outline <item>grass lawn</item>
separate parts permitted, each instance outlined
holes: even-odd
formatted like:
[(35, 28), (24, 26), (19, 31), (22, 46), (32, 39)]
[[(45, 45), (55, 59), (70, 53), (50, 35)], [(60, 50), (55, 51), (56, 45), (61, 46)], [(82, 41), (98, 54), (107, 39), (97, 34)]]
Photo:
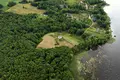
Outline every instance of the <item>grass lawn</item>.
[(104, 33), (106, 32), (104, 29), (100, 28), (89, 27), (91, 28), (87, 28), (84, 33), (85, 34), (89, 34), (91, 36), (97, 36), (99, 38), (106, 38), (104, 37), (108, 35)]
[(67, 41), (75, 45), (78, 45), (80, 41), (78, 38), (78, 37), (75, 36), (67, 33), (62, 33), (63, 38)]
[[(81, 39), (80, 38), (80, 37), (72, 35), (68, 33), (62, 32), (64, 33), (53, 32), (55, 33), (49, 33), (44, 36), (43, 37), (43, 41), (38, 44), (37, 48), (51, 48), (63, 46), (68, 46), (70, 48), (74, 47), (74, 46), (79, 44)], [(57, 38), (60, 36), (62, 36), (62, 38), (60, 39)]]
[(81, 19), (88, 19), (89, 17), (90, 16), (86, 13), (81, 13), (77, 14), (72, 14), (74, 18)]
[(71, 5), (75, 4), (77, 0), (67, 0), (66, 2), (70, 5)]
[(83, 0), (66, 0), (66, 1), (69, 5), (73, 5)]
[[(56, 32), (52, 32), (54, 33), (50, 33), (46, 34), (43, 38), (43, 41), (39, 43), (41, 44), (37, 44), (41, 46), (40, 47), (46, 48), (44, 47), (49, 48), (48, 46), (51, 46), (52, 49), (54, 47), (67, 46), (71, 48), (75, 46), (76, 45), (78, 45), (84, 42), (84, 39), (80, 36), (73, 35), (65, 32), (60, 33)], [(99, 39), (103, 39), (107, 37), (109, 35), (105, 33), (107, 32), (103, 29), (101, 28), (89, 27), (91, 28), (87, 28), (83, 34), (84, 36), (84, 34), (88, 34), (87, 38), (88, 36), (88, 38), (94, 36), (98, 37)], [(62, 38), (60, 39), (57, 38), (60, 36), (62, 36)], [(50, 38), (52, 39), (49, 39)], [(51, 40), (53, 41), (50, 41)]]

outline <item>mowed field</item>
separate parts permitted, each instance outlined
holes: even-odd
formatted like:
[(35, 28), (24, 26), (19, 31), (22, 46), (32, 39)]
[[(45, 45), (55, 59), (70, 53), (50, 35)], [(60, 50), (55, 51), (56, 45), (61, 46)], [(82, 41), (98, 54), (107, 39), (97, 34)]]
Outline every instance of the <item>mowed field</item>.
[(87, 28), (84, 33), (84, 34), (88, 34), (88, 37), (95, 36), (96, 36), (100, 39), (103, 38), (104, 39), (107, 35), (105, 30), (101, 28), (97, 28), (91, 27), (89, 28)]
[(33, 13), (42, 14), (46, 11), (45, 10), (41, 10), (36, 8), (37, 7), (34, 7), (29, 4), (18, 4), (8, 9), (7, 12), (11, 12), (19, 14), (26, 14)]
[(21, 1), (22, 0), (0, 0), (0, 4), (4, 5), (5, 7), (7, 5), (9, 1), (13, 1), (17, 3)]
[(73, 5), (80, 2), (81, 1), (83, 0), (66, 0), (66, 1), (69, 5)]
[[(37, 48), (53, 48), (62, 46), (66, 46), (70, 48), (74, 47), (74, 46), (79, 44), (79, 39), (75, 38), (77, 37), (72, 37), (70, 34), (66, 33), (60, 33), (54, 32), (56, 33), (51, 33), (47, 34), (44, 36), (43, 36), (42, 40), (43, 38), (42, 42), (40, 42), (37, 46)], [(59, 36), (63, 37), (60, 39), (58, 39), (58, 35)]]
[[(68, 33), (63, 32), (61, 33), (55, 32), (53, 33), (49, 33), (44, 36), (43, 36), (42, 40), (43, 39), (37, 46), (37, 48), (53, 48), (62, 46), (66, 46), (70, 48), (75, 47), (73, 46), (78, 45), (84, 42), (84, 39), (80, 36), (73, 35)], [(88, 37), (89, 38), (93, 36), (95, 36), (101, 39), (103, 39), (108, 35), (104, 33), (106, 33), (104, 29), (103, 29), (92, 27), (88, 28), (87, 28), (83, 34), (83, 35), (87, 35)], [(59, 36), (63, 38), (59, 39)]]

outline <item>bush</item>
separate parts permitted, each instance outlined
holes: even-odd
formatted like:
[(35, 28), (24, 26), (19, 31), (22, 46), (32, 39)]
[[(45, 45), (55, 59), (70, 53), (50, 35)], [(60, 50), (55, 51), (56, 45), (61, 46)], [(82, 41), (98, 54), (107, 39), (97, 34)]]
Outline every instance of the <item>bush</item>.
[(0, 4), (0, 9), (4, 7), (2, 6), (4, 5)]
[(39, 4), (35, 2), (31, 2), (31, 5), (37, 7), (38, 5)]
[(12, 2), (9, 2), (7, 6), (10, 7), (11, 7), (15, 5), (16, 5), (16, 3), (11, 1)]
[(76, 33), (76, 35), (82, 35), (84, 32), (84, 30), (82, 29), (78, 29)]
[(27, 0), (23, 0), (19, 3), (28, 3), (28, 1)]

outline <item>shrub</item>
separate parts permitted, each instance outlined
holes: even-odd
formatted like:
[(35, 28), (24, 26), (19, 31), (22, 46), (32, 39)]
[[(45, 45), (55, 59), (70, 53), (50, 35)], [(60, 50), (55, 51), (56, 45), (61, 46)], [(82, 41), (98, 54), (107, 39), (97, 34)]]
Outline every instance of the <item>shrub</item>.
[(10, 7), (14, 6), (15, 4), (16, 6), (16, 3), (12, 1), (10, 2), (9, 2), (7, 6)]
[(0, 4), (0, 9), (4, 7), (2, 6), (4, 5)]

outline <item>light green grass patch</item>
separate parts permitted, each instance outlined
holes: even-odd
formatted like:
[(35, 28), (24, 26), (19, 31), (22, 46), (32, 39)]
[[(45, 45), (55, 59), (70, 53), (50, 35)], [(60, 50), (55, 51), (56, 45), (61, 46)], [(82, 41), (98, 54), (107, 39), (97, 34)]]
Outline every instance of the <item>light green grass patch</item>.
[(51, 34), (55, 34), (53, 35), (57, 36), (61, 35), (63, 38), (65, 40), (70, 43), (74, 45), (78, 45), (82, 39), (80, 36), (76, 36), (65, 32), (60, 33), (56, 32), (54, 33), (49, 33)]
[(81, 1), (83, 0), (66, 0), (66, 2), (70, 5), (71, 5), (77, 4)]
[(67, 33), (62, 33), (63, 38), (67, 41), (75, 45), (78, 45), (80, 41), (80, 39), (77, 39), (79, 38), (75, 36)]
[(53, 33), (49, 33), (43, 36), (43, 38), (42, 42), (40, 42), (37, 46), (37, 48), (51, 48), (63, 46), (68, 46), (66, 47), (73, 48), (76, 44), (77, 46), (80, 42), (80, 40), (81, 36), (79, 39), (79, 36), (75, 36), (71, 34), (63, 32), (62, 33), (56, 32), (51, 32)]
[(83, 20), (84, 19), (88, 19), (89, 17), (90, 16), (86, 13), (80, 13), (78, 14), (72, 14), (74, 18)]
[(77, 36), (64, 32), (58, 33), (60, 32), (51, 32), (53, 33), (49, 33), (45, 35), (49, 35), (55, 38), (58, 38), (58, 36), (62, 36), (64, 38), (61, 40), (66, 41), (72, 44), (73, 45), (77, 45), (84, 40), (79, 36)]
[(84, 33), (85, 34), (89, 34), (91, 36), (96, 36), (100, 38), (104, 38), (106, 36), (105, 32), (107, 32), (103, 29), (99, 28), (89, 27), (91, 28), (87, 28)]
[(81, 1), (84, 1), (82, 0), (66, 0), (67, 4), (72, 5), (77, 4)]
[(72, 5), (76, 3), (78, 1), (76, 0), (67, 0), (66, 2), (70, 5)]
[(49, 16), (43, 14), (37, 14), (37, 19), (45, 19)]

